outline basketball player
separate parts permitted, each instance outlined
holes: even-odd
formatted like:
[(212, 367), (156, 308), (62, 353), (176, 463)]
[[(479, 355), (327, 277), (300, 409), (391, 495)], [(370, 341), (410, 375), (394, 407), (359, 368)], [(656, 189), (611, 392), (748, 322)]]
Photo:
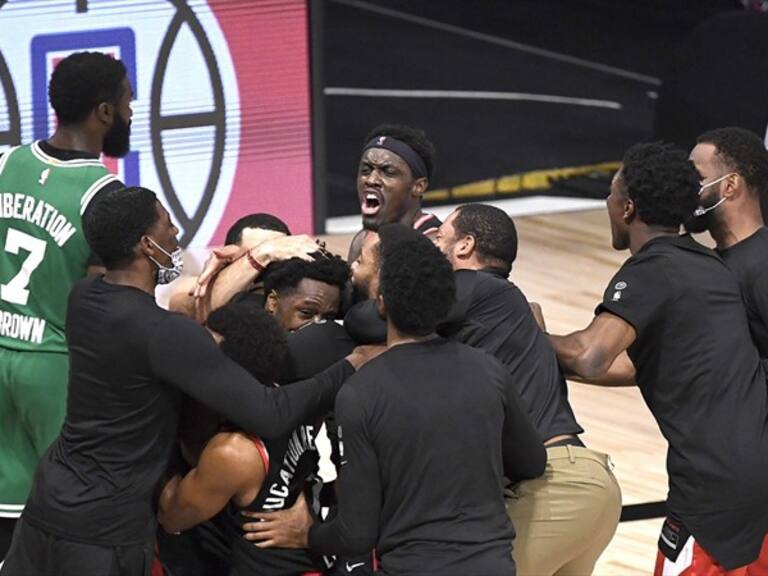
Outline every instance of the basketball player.
[[(232, 533), (231, 567), (227, 574), (303, 574), (316, 573), (326, 567), (320, 559), (313, 560), (305, 550), (265, 550), (251, 545), (241, 537), (242, 510), (277, 510), (293, 504), (298, 494), (312, 489), (317, 457), (313, 439), (315, 431), (313, 424), (303, 425), (287, 435), (269, 438), (254, 437), (225, 422), (207, 444), (194, 468), (183, 477), (176, 476), (167, 483), (160, 498), (159, 519), (164, 528), (171, 533), (186, 530), (223, 510), (228, 532)], [(280, 377), (278, 372), (287, 352), (285, 335), (281, 326), (252, 299), (230, 304), (211, 313), (207, 326), (222, 339), (220, 346), (225, 354), (245, 367), (261, 382), (273, 382)]]
[(247, 527), (264, 546), (295, 548), (308, 547), (319, 553), (363, 554), (375, 546), (381, 574), (506, 575), (515, 573), (511, 552), (512, 530), (504, 509), (502, 475), (517, 479), (537, 476), (543, 471), (545, 452), (500, 364), (481, 351), (437, 337), (434, 329), (453, 303), (454, 285), (450, 265), (426, 237), (402, 225), (387, 225), (379, 228), (380, 294), (379, 304), (388, 321), (387, 352), (347, 382), (339, 395), (335, 411), (343, 444), (342, 463), (338, 481), (338, 513), (329, 523), (314, 523), (301, 505), (284, 513), (256, 513), (259, 522)]
[(428, 235), (434, 235), (441, 222), (437, 217), (422, 210), (421, 205), (423, 194), (427, 189), (434, 170), (435, 148), (422, 131), (408, 126), (383, 124), (373, 129), (366, 138), (358, 168), (357, 189), (363, 220), (363, 229), (352, 240), (347, 260), (354, 263), (359, 254), (366, 230), (377, 230), (383, 223), (401, 223)]
[(758, 136), (746, 129), (735, 127), (726, 127), (705, 133), (700, 136), (690, 156), (702, 178), (700, 197), (701, 206), (695, 211), (696, 216), (685, 224), (690, 232), (699, 232), (708, 229), (716, 243), (718, 252), (739, 282), (747, 312), (751, 334), (762, 358), (768, 357), (768, 234), (761, 211), (761, 197), (768, 194), (768, 152)]
[(586, 448), (578, 436), (583, 430), (577, 422), (567, 398), (567, 388), (551, 344), (534, 319), (530, 306), (522, 292), (507, 279), (517, 254), (517, 233), (512, 219), (502, 210), (485, 204), (468, 204), (455, 210), (441, 226), (435, 238), (436, 244), (447, 257), (455, 272), (457, 303), (438, 331), (441, 335), (481, 349), (496, 357), (508, 370), (532, 421), (544, 443), (547, 453), (546, 473), (538, 478), (522, 482), (507, 491), (507, 509), (516, 532), (514, 551), (518, 575), (591, 574), (598, 558), (613, 537), (621, 512), (621, 494), (607, 455)]
[[(349, 268), (340, 257), (321, 257), (311, 261), (295, 258), (270, 264), (261, 278), (264, 293), (242, 292), (233, 301), (243, 307), (233, 307), (232, 302), (211, 313), (206, 326), (221, 334), (223, 324), (230, 339), (229, 345), (223, 348), (239, 355), (227, 354), (244, 366), (248, 363), (261, 370), (266, 359), (257, 344), (250, 352), (232, 347), (232, 337), (239, 343), (267, 340), (264, 331), (285, 343), (287, 338), (287, 361), (273, 359), (275, 373), (260, 381), (286, 384), (313, 377), (352, 352), (354, 344), (341, 326), (332, 321), (338, 311), (340, 296), (349, 276)], [(159, 555), (164, 565), (176, 576), (202, 573), (229, 573), (232, 555), (230, 539), (225, 535), (231, 531), (227, 514), (217, 514), (207, 522), (208, 516), (197, 518), (200, 523), (179, 537), (158, 533)], [(194, 466), (201, 453), (221, 424), (220, 419), (199, 403), (185, 398), (180, 433), (189, 463)], [(321, 484), (316, 474), (317, 454), (314, 442), (320, 425), (313, 420), (304, 431), (307, 465), (309, 481), (320, 490)], [(248, 306), (255, 306), (274, 316), (282, 333), (276, 336), (261, 315), (254, 313)], [(274, 469), (279, 471), (282, 458), (273, 454)], [(240, 454), (227, 448), (221, 458), (231, 455), (237, 460)], [(306, 478), (297, 478), (297, 482), (304, 482)], [(211, 501), (218, 501), (215, 494)], [(241, 311), (242, 318), (235, 317)]]
[(48, 139), (9, 149), (0, 158), (0, 258), (0, 386), (0, 561), (5, 556), (16, 520), (23, 510), (37, 462), (59, 432), (65, 412), (68, 365), (64, 329), (67, 296), (73, 284), (98, 268), (82, 232), (81, 216), (99, 192), (123, 186), (99, 160), (101, 153), (122, 158), (129, 150), (132, 92), (123, 63), (103, 54), (86, 52), (69, 55), (56, 66), (49, 84), (50, 103), (56, 115), (58, 126)]
[[(70, 295), (66, 328), (71, 364), (67, 413), (61, 434), (43, 458), (37, 470), (28, 503), (14, 533), (12, 544), (0, 575), (58, 574), (64, 576), (90, 574), (146, 575), (155, 527), (153, 494), (163, 474), (175, 437), (182, 392), (190, 395), (252, 433), (270, 437), (286, 433), (311, 416), (328, 412), (344, 379), (355, 371), (351, 362), (341, 361), (316, 379), (277, 389), (264, 387), (223, 355), (207, 331), (190, 319), (163, 310), (154, 303), (155, 285), (171, 281), (180, 274), (181, 261), (176, 228), (152, 192), (141, 187), (106, 192), (83, 216), (86, 239), (107, 268), (106, 275), (78, 284)], [(288, 237), (260, 245), (249, 258), (266, 264), (279, 253), (295, 256), (317, 246), (307, 237)], [(358, 365), (362, 356), (353, 354), (347, 358)]]
[(669, 478), (668, 515), (660, 536), (656, 575), (722, 574), (740, 575), (764, 573), (768, 559), (768, 545), (763, 545), (768, 523), (768, 391), (757, 351), (752, 342), (738, 284), (721, 259), (712, 251), (696, 243), (689, 235), (679, 235), (680, 226), (697, 207), (700, 177), (684, 152), (659, 144), (639, 144), (625, 154), (622, 167), (613, 180), (607, 203), (614, 249), (630, 249), (631, 256), (612, 279), (589, 327), (567, 336), (550, 336), (564, 371), (599, 383), (627, 353), (637, 373), (625, 380), (628, 385), (635, 381), (669, 444), (667, 467)]

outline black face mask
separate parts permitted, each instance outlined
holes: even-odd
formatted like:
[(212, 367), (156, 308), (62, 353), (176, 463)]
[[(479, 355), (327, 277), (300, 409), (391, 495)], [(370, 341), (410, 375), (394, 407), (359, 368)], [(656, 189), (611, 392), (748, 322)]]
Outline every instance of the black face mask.
[(114, 122), (112, 126), (104, 136), (103, 141), (103, 153), (108, 156), (115, 158), (122, 158), (127, 154), (130, 148), (130, 124), (118, 113), (116, 113)]

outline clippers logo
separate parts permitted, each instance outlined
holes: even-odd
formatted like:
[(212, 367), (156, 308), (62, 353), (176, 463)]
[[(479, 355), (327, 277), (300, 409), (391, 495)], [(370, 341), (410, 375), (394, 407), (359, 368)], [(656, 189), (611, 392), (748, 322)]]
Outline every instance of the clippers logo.
[(123, 61), (134, 91), (131, 152), (122, 160), (105, 159), (106, 166), (128, 185), (141, 185), (157, 191), (179, 228), (181, 245), (206, 245), (216, 233), (233, 186), (240, 148), (240, 104), (236, 73), (227, 40), (209, 3), (201, 0), (146, 0), (138, 11), (125, 2), (112, 0), (59, 2), (31, 0), (21, 3), (0, 3), (0, 121), (0, 149), (46, 137), (55, 129), (55, 116), (48, 103), (47, 88), (50, 75), (59, 61), (71, 53), (85, 50), (105, 52)]

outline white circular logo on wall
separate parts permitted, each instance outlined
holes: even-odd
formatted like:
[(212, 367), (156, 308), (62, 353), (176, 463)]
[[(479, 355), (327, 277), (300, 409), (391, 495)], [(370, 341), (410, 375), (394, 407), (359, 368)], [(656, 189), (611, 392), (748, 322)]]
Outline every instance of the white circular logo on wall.
[(183, 245), (206, 245), (216, 231), (233, 184), (238, 159), (241, 121), (237, 77), (227, 43), (214, 14), (203, 0), (144, 0), (138, 9), (128, 1), (91, 1), (53, 2), (46, 0), (4, 3), (0, 9), (0, 117), (0, 151), (12, 145), (46, 137), (55, 127), (55, 118), (47, 103), (47, 82), (58, 61), (75, 51), (94, 50), (110, 53), (124, 62), (134, 89), (131, 153), (124, 159), (104, 161), (129, 185), (139, 184), (156, 191), (181, 231), (180, 240)]

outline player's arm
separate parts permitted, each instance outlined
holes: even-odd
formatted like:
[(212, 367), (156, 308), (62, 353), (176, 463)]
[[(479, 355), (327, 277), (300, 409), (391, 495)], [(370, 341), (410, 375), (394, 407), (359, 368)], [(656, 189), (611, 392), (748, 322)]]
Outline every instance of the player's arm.
[(581, 383), (612, 387), (623, 387), (636, 385), (635, 377), (636, 373), (635, 367), (625, 350), (615, 359), (606, 373), (600, 377), (588, 379), (582, 378), (574, 374), (565, 374), (566, 378)]
[(527, 412), (523, 407), (514, 383), (509, 375), (505, 373), (506, 383), (503, 390), (504, 395), (505, 413), (502, 441), (502, 451), (504, 472), (506, 477), (514, 482), (538, 477), (544, 472), (547, 456), (542, 440), (531, 422)]
[(158, 519), (165, 530), (172, 533), (187, 530), (200, 523), (209, 519), (225, 507), (231, 499), (235, 499), (247, 492), (257, 494), (266, 474), (262, 460), (257, 449), (251, 440), (237, 433), (221, 433), (214, 436), (203, 451), (196, 467), (183, 477), (175, 476), (165, 485), (160, 497)]
[(309, 545), (315, 551), (325, 554), (341, 554), (352, 556), (365, 554), (374, 548), (377, 540), (382, 502), (381, 476), (377, 458), (367, 426), (365, 409), (356, 388), (347, 385), (340, 393), (336, 403), (335, 413), (343, 446), (337, 483), (337, 513), (331, 522), (315, 523), (309, 531)]
[(178, 388), (253, 435), (261, 437), (274, 437), (289, 433), (310, 418), (322, 416), (333, 408), (336, 395), (346, 379), (367, 361), (381, 353), (384, 347), (359, 347), (352, 353), (313, 378), (277, 388), (262, 385), (240, 366), (225, 356), (206, 330), (190, 319), (180, 315), (169, 314), (155, 329), (148, 344), (149, 359), (153, 374), (161, 381)]
[[(214, 310), (226, 304), (237, 294), (247, 289), (260, 275), (271, 262), (297, 257), (311, 261), (313, 254), (321, 250), (316, 241), (308, 236), (282, 236), (261, 242), (252, 248), (239, 251), (229, 260), (210, 260), (205, 269), (198, 279), (197, 297), (208, 299), (205, 308), (209, 311)], [(210, 295), (207, 288), (210, 283)]]
[(195, 317), (195, 301), (192, 294), (197, 282), (196, 277), (192, 276), (184, 276), (173, 283), (173, 292), (170, 297), (168, 303), (168, 308), (170, 311), (180, 313), (190, 317)]
[(438, 333), (444, 336), (448, 336), (460, 328), (466, 322), (470, 307), (477, 301), (476, 288), (480, 279), (476, 270), (460, 270), (454, 272), (454, 276), (456, 288), (455, 301), (446, 318), (442, 321), (438, 327)]
[(555, 349), (559, 361), (565, 373), (574, 375), (586, 381), (597, 383), (608, 374), (618, 357), (627, 350), (636, 338), (635, 328), (624, 319), (609, 312), (604, 311), (595, 317), (587, 328), (564, 336), (550, 335), (550, 339)]
[(752, 307), (753, 311), (757, 313), (765, 325), (768, 325), (768, 268), (763, 268), (753, 279), (750, 287), (749, 294), (745, 294), (745, 300), (748, 307)]

